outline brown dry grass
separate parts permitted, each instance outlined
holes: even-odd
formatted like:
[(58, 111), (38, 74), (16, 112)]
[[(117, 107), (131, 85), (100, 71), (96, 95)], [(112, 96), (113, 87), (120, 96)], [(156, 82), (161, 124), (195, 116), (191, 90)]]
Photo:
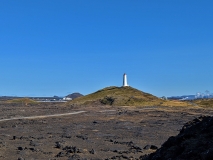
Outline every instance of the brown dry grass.
[(213, 99), (199, 99), (191, 101), (201, 107), (208, 108), (213, 108)]
[(97, 91), (91, 94), (81, 97), (75, 99), (69, 102), (67, 102), (67, 105), (75, 104), (80, 105), (84, 105), (99, 104), (103, 105), (122, 106), (142, 106), (140, 107), (147, 106), (182, 106), (187, 107), (185, 106), (190, 106), (190, 104), (186, 102), (178, 101), (163, 100), (157, 97), (152, 95), (153, 94), (146, 93), (131, 87), (117, 87), (111, 86), (113, 87), (108, 87)]
[(37, 102), (32, 100), (28, 98), (17, 98), (19, 99), (14, 99), (6, 101), (6, 103), (10, 103), (21, 104), (25, 105), (32, 104), (36, 104)]

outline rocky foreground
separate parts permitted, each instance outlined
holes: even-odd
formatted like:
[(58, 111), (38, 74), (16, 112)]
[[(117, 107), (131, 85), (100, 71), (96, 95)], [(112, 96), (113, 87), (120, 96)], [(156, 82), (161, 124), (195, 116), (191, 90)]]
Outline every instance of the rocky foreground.
[[(0, 104), (0, 159), (7, 160), (55, 160), (88, 159), (141, 159), (157, 150), (156, 154), (152, 154), (147, 158), (152, 159), (162, 157), (165, 159), (173, 158), (180, 154), (186, 156), (195, 155), (199, 150), (203, 158), (208, 158), (212, 152), (211, 146), (212, 146), (211, 138), (213, 137), (211, 134), (205, 134), (208, 141), (198, 136), (206, 133), (210, 128), (208, 126), (209, 117), (202, 117), (192, 122), (196, 117), (212, 115), (213, 111), (209, 109), (178, 107), (124, 107), (100, 106), (80, 107), (70, 106), (66, 106), (59, 103), (52, 104), (48, 103), (41, 103), (39, 104), (26, 106), (22, 104), (17, 105), (13, 104)], [(24, 117), (59, 114), (73, 112), (77, 111), (86, 111), (79, 114), (62, 116), (23, 119)], [(190, 129), (200, 127), (200, 129), (194, 133)], [(183, 129), (182, 126), (189, 121), (192, 121)], [(168, 138), (177, 135), (181, 131), (177, 138)], [(206, 125), (200, 123), (200, 121), (205, 121)], [(195, 147), (186, 149), (187, 146)], [(194, 140), (199, 137), (200, 141)], [(4, 119), (16, 118), (11, 120)], [(196, 153), (192, 152), (195, 148)], [(157, 149), (163, 145), (163, 148)], [(207, 148), (203, 147), (207, 144)], [(168, 139), (168, 142), (163, 143)], [(183, 141), (188, 139), (190, 141)]]
[(208, 117), (202, 116), (200, 117), (195, 119), (185, 124), (178, 135), (174, 137), (174, 136), (170, 137), (162, 146), (161, 148), (147, 157), (145, 156), (140, 157), (141, 159), (146, 160), (169, 160), (167, 159), (176, 160), (212, 160), (213, 158), (213, 117), (207, 116)]

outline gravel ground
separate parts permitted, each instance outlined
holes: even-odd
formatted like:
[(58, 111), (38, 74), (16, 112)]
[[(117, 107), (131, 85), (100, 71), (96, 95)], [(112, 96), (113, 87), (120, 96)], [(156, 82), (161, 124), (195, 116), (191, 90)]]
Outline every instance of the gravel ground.
[[(82, 106), (65, 106), (64, 103), (42, 103), (34, 105), (27, 106), (12, 104), (0, 104), (0, 132), (0, 159), (9, 160), (46, 160), (89, 159), (139, 159), (140, 156), (154, 152), (158, 148), (171, 136), (177, 135), (185, 123), (194, 119), (202, 115), (212, 115), (213, 111), (205, 109), (199, 108), (167, 107), (123, 107), (101, 106), (92, 106), (88, 107)], [(80, 111), (85, 111), (78, 114), (73, 114), (50, 117), (33, 117), (29, 119), (20, 119), (16, 117), (42, 116), (77, 112)], [(3, 121), (3, 119), (15, 118), (14, 120)]]

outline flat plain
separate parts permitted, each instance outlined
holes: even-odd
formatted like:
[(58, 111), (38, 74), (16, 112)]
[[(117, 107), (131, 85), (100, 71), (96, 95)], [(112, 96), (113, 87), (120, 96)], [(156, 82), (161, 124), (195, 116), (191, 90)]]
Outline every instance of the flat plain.
[(25, 104), (0, 103), (0, 159), (9, 160), (56, 160), (79, 159), (140, 159), (140, 156), (154, 152), (158, 148), (171, 136), (177, 135), (184, 124), (202, 115), (212, 115), (213, 111), (211, 108), (201, 108), (196, 106), (192, 107), (177, 107), (153, 106), (149, 107), (113, 106), (104, 105), (84, 106), (69, 106), (62, 103), (40, 103), (24, 105)]

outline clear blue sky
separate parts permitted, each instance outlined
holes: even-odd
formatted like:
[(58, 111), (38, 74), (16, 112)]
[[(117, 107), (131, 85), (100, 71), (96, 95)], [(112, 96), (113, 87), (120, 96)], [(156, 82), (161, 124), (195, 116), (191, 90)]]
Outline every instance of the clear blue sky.
[(123, 73), (127, 73), (129, 85), (157, 96), (169, 96), (176, 95), (193, 94), (207, 90), (213, 93), (213, 0), (207, 0), (130, 0), (37, 0), (0, 0), (0, 96), (5, 95), (28, 96), (51, 96), (55, 95), (62, 96), (75, 92), (79, 92), (83, 94), (88, 94), (102, 88), (109, 86), (121, 86)]

